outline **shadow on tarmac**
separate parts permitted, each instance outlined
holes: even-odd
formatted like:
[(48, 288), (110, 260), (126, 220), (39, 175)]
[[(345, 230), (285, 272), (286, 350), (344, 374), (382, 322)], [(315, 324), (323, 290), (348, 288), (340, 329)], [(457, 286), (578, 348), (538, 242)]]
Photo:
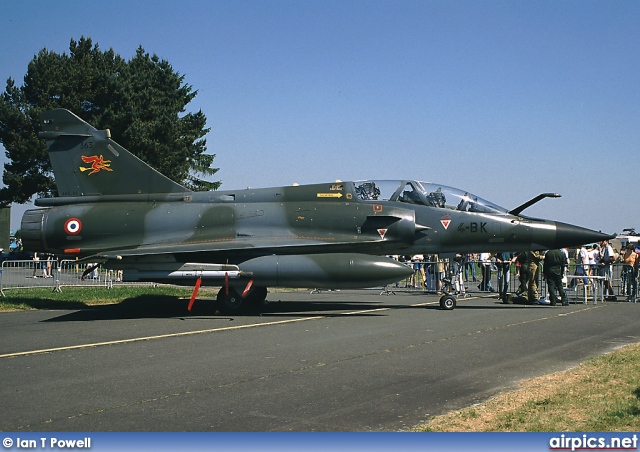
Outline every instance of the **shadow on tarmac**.
[[(438, 303), (439, 295), (418, 293), (401, 294), (416, 303), (415, 296), (423, 297), (418, 301), (429, 304), (395, 304), (385, 303), (384, 299), (360, 301), (338, 301), (339, 294), (332, 294), (332, 299), (318, 300), (278, 301), (279, 293), (269, 293), (269, 301), (265, 306), (245, 308), (237, 312), (223, 313), (213, 298), (201, 298), (196, 300), (190, 313), (188, 309), (189, 299), (171, 296), (145, 295), (127, 299), (115, 304), (87, 306), (82, 303), (76, 303), (70, 307), (68, 302), (63, 306), (66, 312), (62, 315), (42, 321), (44, 322), (101, 321), (124, 319), (176, 318), (184, 320), (210, 318), (215, 319), (229, 319), (235, 317), (304, 317), (318, 316), (337, 317), (347, 314), (351, 316), (385, 316), (385, 312), (378, 310), (413, 309), (422, 309), (442, 311)], [(504, 304), (495, 297), (480, 297), (473, 300), (485, 300), (491, 303), (479, 305), (466, 303), (472, 299), (460, 298), (453, 312), (460, 310), (472, 310), (530, 308), (547, 308), (551, 306), (525, 303)], [(62, 309), (62, 306), (39, 306), (46, 309)], [(375, 312), (358, 312), (369, 310)], [(305, 298), (308, 294), (300, 295)]]
[(356, 311), (352, 316), (385, 316), (379, 312), (367, 312), (360, 313), (356, 312), (383, 308), (396, 309), (405, 308), (422, 308), (409, 305), (391, 305), (375, 301), (276, 301), (270, 302), (259, 310), (250, 308), (229, 314), (221, 313), (213, 299), (197, 299), (192, 308), (191, 312), (188, 311), (189, 300), (181, 298), (168, 296), (154, 296), (150, 295), (127, 299), (115, 304), (73, 307), (78, 309), (42, 322), (98, 321), (125, 319), (174, 318), (185, 320), (200, 318), (228, 319), (232, 317), (257, 317), (272, 316), (276, 317), (333, 316), (340, 316), (347, 312)]

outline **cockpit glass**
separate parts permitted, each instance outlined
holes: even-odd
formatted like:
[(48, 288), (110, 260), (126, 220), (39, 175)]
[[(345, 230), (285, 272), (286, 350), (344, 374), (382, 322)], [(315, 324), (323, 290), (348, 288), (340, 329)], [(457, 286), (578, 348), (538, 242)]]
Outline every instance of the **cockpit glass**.
[(354, 182), (356, 197), (361, 200), (367, 200), (391, 201), (428, 206), (437, 208), (471, 212), (497, 213), (506, 214), (508, 210), (468, 192), (455, 188), (443, 185), (410, 180), (398, 181), (382, 180)]

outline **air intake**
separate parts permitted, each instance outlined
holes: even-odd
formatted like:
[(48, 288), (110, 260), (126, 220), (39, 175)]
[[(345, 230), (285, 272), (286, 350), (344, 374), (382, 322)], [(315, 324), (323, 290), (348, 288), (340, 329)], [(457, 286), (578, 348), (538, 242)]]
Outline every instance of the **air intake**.
[(41, 251), (45, 250), (45, 246), (43, 234), (44, 220), (45, 214), (49, 209), (35, 209), (26, 211), (23, 215), (21, 223), (21, 230), (20, 230), (23, 247), (26, 251)]

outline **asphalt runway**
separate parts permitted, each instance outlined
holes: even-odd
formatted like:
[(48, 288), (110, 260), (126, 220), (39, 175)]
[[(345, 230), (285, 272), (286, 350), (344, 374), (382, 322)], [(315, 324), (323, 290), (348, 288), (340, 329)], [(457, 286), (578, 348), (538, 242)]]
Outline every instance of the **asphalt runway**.
[(584, 360), (639, 340), (640, 304), (616, 302), (594, 305), (573, 304), (568, 307), (505, 305), (493, 297), (460, 300), (455, 311), (438, 310), (437, 296), (403, 292), (388, 297), (372, 290), (313, 293), (305, 292), (269, 293), (269, 312), (260, 315), (216, 316), (208, 300), (198, 300), (191, 315), (185, 311), (189, 300), (127, 301), (120, 304), (76, 310), (23, 311), (0, 314), (0, 431), (404, 431), (434, 415), (482, 401), (497, 393), (514, 387), (522, 379), (565, 369)]

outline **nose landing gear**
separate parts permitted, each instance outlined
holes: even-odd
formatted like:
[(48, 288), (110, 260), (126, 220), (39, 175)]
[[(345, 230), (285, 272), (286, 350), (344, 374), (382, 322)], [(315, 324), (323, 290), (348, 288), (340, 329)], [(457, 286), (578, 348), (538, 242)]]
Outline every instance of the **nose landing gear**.
[(457, 301), (456, 297), (451, 294), (447, 293), (446, 293), (439, 299), (440, 308), (444, 310), (453, 310), (456, 306)]

